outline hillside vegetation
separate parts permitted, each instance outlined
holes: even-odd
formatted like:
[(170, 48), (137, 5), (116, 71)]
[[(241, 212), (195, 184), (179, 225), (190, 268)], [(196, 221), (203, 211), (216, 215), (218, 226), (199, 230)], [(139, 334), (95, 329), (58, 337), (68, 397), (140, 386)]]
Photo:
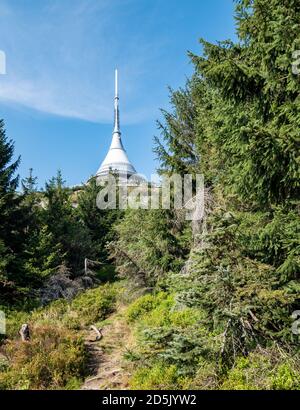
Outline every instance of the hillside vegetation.
[[(22, 192), (17, 192), (18, 180), (15, 176), (19, 161), (12, 163), (13, 143), (6, 138), (3, 121), (0, 126), (0, 302), (8, 317), (8, 333), (1, 343), (0, 388), (11, 389), (79, 388), (89, 374), (85, 332), (91, 324), (100, 325), (105, 318), (116, 320), (110, 313), (122, 306), (117, 320), (124, 322), (131, 333), (123, 353), (117, 350), (115, 342), (110, 355), (118, 354), (118, 364), (128, 376), (123, 387), (137, 389), (300, 389), (299, 333), (292, 331), (293, 312), (300, 310), (299, 175), (300, 77), (292, 71), (292, 53), (300, 48), (299, 26), (300, 5), (298, 0), (238, 0), (236, 4), (237, 42), (225, 41), (215, 44), (202, 40), (203, 55), (188, 54), (194, 66), (194, 73), (183, 88), (170, 91), (171, 111), (162, 111), (163, 119), (158, 125), (160, 136), (156, 137), (154, 150), (160, 162), (160, 174), (203, 174), (205, 183), (205, 211), (202, 220), (191, 223), (176, 209), (105, 211), (96, 208), (97, 184), (92, 180), (78, 193), (78, 207), (72, 207), (72, 191), (65, 186), (61, 174), (47, 183), (43, 192), (37, 192), (35, 179), (32, 174), (22, 182)], [(60, 274), (76, 285), (63, 299), (40, 305), (43, 292)], [(91, 273), (82, 283), (85, 257), (105, 265), (100, 273)], [(22, 323), (30, 323), (32, 338), (26, 343), (19, 341), (18, 331)], [(117, 277), (110, 277), (108, 264), (113, 264), (117, 272)], [(97, 287), (88, 290), (84, 283)]]

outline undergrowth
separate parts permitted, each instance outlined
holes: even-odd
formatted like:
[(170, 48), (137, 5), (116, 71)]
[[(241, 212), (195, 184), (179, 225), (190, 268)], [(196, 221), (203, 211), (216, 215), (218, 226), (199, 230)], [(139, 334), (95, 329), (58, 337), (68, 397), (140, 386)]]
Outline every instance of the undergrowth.
[(300, 368), (297, 359), (286, 353), (275, 343), (265, 348), (257, 348), (246, 356), (238, 356), (234, 365), (225, 367), (219, 355), (219, 351), (222, 338), (218, 333), (213, 333), (205, 326), (206, 316), (200, 309), (184, 307), (176, 300), (176, 294), (170, 294), (166, 292), (159, 292), (155, 294), (142, 296), (132, 303), (127, 310), (127, 319), (133, 328), (136, 342), (134, 349), (126, 358), (134, 363), (133, 373), (130, 382), (130, 388), (135, 389), (153, 390), (177, 389), (181, 390), (188, 389), (213, 390), (217, 389), (226, 390), (289, 390), (300, 389)]
[[(86, 375), (86, 367), (88, 356), (84, 343), (83, 329), (90, 324), (97, 324), (106, 318), (108, 314), (114, 310), (118, 285), (107, 284), (84, 292), (71, 301), (58, 300), (43, 308), (38, 308), (31, 312), (11, 311), (7, 312), (7, 339), (2, 343), (0, 359), (0, 389), (77, 389)], [(28, 323), (31, 333), (31, 339), (26, 342), (21, 342), (18, 332), (23, 323)]]

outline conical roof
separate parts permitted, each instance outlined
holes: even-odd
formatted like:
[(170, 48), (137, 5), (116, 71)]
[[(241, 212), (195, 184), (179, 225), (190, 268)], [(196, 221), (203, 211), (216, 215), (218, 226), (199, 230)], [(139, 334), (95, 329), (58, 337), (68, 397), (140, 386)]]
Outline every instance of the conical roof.
[(96, 176), (102, 176), (107, 175), (111, 172), (124, 175), (125, 174), (130, 176), (136, 173), (136, 171), (134, 167), (129, 160), (126, 152), (123, 146), (121, 137), (119, 117), (119, 107), (118, 84), (118, 73), (116, 69), (115, 74), (115, 88), (114, 111), (114, 128), (110, 148), (105, 158), (97, 172)]

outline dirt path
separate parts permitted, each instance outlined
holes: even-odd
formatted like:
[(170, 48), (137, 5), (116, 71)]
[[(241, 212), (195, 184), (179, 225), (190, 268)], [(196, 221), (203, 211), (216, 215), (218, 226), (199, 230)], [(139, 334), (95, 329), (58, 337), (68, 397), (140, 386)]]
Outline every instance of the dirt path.
[(106, 320), (102, 330), (103, 338), (98, 342), (91, 342), (91, 334), (86, 337), (86, 344), (91, 356), (89, 363), (90, 377), (86, 379), (81, 389), (84, 390), (108, 390), (117, 389), (124, 390), (128, 388), (128, 382), (130, 374), (123, 356), (132, 341), (132, 335), (129, 327), (124, 317), (125, 307), (121, 307)]

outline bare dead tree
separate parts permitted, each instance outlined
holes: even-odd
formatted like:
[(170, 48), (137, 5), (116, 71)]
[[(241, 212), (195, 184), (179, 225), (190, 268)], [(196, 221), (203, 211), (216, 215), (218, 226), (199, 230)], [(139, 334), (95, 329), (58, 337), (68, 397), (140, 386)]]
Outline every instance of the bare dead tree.
[(21, 336), (21, 338), (23, 342), (31, 340), (30, 339), (30, 332), (29, 325), (27, 324), (22, 324), (21, 328), (20, 329), (19, 333)]

